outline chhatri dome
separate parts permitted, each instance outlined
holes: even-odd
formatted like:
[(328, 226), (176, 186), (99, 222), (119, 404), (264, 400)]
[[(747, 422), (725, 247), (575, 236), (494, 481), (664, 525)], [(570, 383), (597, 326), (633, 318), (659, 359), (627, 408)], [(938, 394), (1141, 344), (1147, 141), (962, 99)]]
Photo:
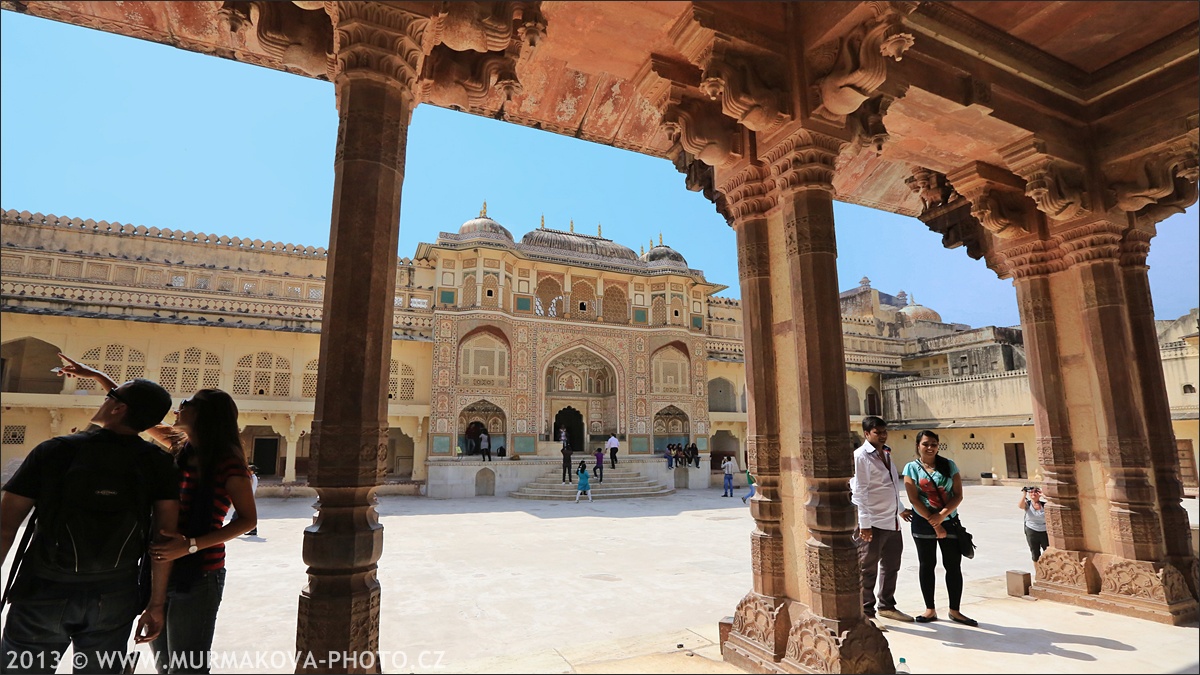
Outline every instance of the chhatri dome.
[(919, 320), (937, 322), (942, 322), (942, 319), (937, 312), (929, 308), (916, 303), (914, 297), (911, 302), (899, 311), (913, 321)]
[(464, 223), (459, 229), (459, 235), (490, 234), (494, 234), (499, 235), (506, 239), (510, 242), (514, 241), (511, 233), (499, 223), (487, 216), (487, 205), (485, 200), (479, 216)]
[(545, 228), (544, 216), (540, 227), (524, 235), (521, 243), (524, 245), (563, 251), (569, 254), (581, 254), (625, 261), (638, 261), (638, 256), (634, 251), (609, 239), (601, 237), (599, 227), (598, 234), (594, 236), (574, 232), (574, 222), (572, 220), (569, 232)]
[(661, 232), (658, 245), (654, 245), (651, 239), (651, 249), (644, 254), (639, 258), (647, 263), (660, 262), (664, 262), (668, 265), (673, 266), (680, 266), (687, 269), (687, 262), (682, 255), (670, 247), (663, 244)]

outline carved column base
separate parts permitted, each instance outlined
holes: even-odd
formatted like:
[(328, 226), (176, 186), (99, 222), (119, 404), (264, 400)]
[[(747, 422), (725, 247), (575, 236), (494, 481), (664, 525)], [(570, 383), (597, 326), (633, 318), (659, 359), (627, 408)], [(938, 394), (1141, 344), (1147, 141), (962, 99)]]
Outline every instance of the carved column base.
[(781, 668), (779, 662), (783, 656), (789, 630), (788, 607), (784, 599), (761, 595), (750, 591), (738, 604), (733, 619), (733, 624), (727, 639), (722, 645), (723, 659), (748, 672), (772, 673), (788, 672)]
[(380, 615), (380, 587), (376, 577), (376, 569), (349, 575), (321, 575), (310, 573), (309, 586), (300, 594), (297, 630), (298, 636), (304, 636), (304, 649), (298, 649), (296, 673), (380, 673), (378, 630)]
[(722, 644), (723, 659), (744, 670), (761, 673), (889, 673), (895, 670), (889, 646), (882, 633), (871, 623), (861, 618), (851, 622), (838, 622), (815, 615), (804, 603), (777, 599), (750, 593), (739, 604), (732, 623)]
[(1037, 579), (1030, 590), (1031, 596), (1172, 625), (1182, 625), (1196, 620), (1200, 609), (1185, 577), (1191, 570), (1182, 571), (1169, 563), (1131, 560), (1108, 554), (1095, 554), (1089, 559), (1083, 553), (1050, 549), (1045, 552), (1037, 564)]

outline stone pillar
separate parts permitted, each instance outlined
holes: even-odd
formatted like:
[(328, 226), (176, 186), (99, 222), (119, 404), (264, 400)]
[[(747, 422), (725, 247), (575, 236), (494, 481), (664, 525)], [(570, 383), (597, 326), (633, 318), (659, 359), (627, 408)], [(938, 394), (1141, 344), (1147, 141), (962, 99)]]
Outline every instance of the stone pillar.
[(1199, 569), (1191, 541), (1192, 534), (1187, 512), (1182, 506), (1183, 491), (1180, 476), (1180, 469), (1154, 317), (1146, 259), (1154, 232), (1152, 226), (1133, 227), (1125, 233), (1122, 243), (1120, 260), (1126, 294), (1126, 307), (1137, 371), (1137, 379), (1144, 409), (1153, 481), (1161, 514), (1166, 560), (1182, 574), (1193, 598), (1197, 598)]
[[(378, 659), (362, 659), (366, 652), (378, 653), (380, 589), (376, 576), (383, 540), (375, 506), (375, 491), (386, 471), (387, 443), (386, 404), (392, 329), (396, 255), (407, 129), (415, 102), (413, 93), (421, 54), (419, 46), (428, 19), (381, 3), (347, 2), (327, 4), (334, 23), (336, 62), (334, 79), (339, 117), (332, 219), (309, 480), (318, 493), (318, 512), (304, 536), (303, 555), (310, 581), (300, 595), (297, 631), (298, 672), (378, 672)], [(329, 653), (358, 655), (356, 663), (328, 663)]]
[(737, 252), (745, 337), (745, 364), (749, 404), (746, 449), (749, 470), (757, 480), (758, 490), (751, 507), (756, 529), (751, 535), (753, 589), (738, 603), (728, 641), (722, 646), (726, 659), (743, 668), (760, 671), (783, 658), (790, 624), (784, 577), (784, 540), (779, 492), (780, 483), (779, 388), (773, 330), (770, 234), (766, 210), (771, 204), (764, 198), (768, 189), (765, 168), (751, 165), (735, 180), (737, 188), (727, 188), (730, 219), (737, 236)]
[(831, 667), (836, 659), (842, 673), (892, 671), (892, 654), (880, 631), (862, 616), (860, 565), (853, 534), (857, 525), (848, 482), (853, 474), (853, 440), (849, 432), (833, 206), (833, 164), (842, 143), (836, 139), (802, 130), (766, 153), (779, 194), (786, 259), (786, 289), (777, 288), (777, 297), (790, 303), (790, 321), (778, 317), (774, 333), (789, 337), (796, 360), (783, 388), (794, 390), (795, 400), (787, 400), (782, 408), (795, 411), (799, 447), (784, 442), (783, 481), (783, 517), (791, 530), (803, 523), (807, 528), (807, 541), (789, 541), (789, 550), (796, 558), (789, 562), (788, 597), (807, 600), (808, 606), (793, 601), (786, 658), (792, 668)]

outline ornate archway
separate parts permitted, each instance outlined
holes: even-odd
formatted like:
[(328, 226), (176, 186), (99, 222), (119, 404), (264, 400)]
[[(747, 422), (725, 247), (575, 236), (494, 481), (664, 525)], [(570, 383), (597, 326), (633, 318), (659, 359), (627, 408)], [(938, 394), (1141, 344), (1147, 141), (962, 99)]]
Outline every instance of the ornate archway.
[(490, 447), (494, 449), (502, 445), (506, 445), (505, 438), (507, 431), (506, 415), (500, 407), (485, 399), (481, 399), (463, 408), (459, 415), (458, 426), (458, 447), (462, 448), (464, 454), (478, 454), (478, 437), (485, 428), (490, 438)]
[(567, 406), (558, 411), (555, 415), (553, 426), (553, 438), (558, 441), (560, 429), (566, 429), (569, 447), (576, 452), (586, 449), (586, 440), (583, 416), (580, 411), (571, 406)]
[(660, 454), (668, 444), (688, 444), (690, 437), (690, 423), (688, 415), (680, 409), (673, 405), (668, 405), (657, 412), (654, 417), (654, 426), (653, 441), (655, 452)]
[[(587, 444), (593, 436), (603, 437), (619, 431), (620, 409), (617, 374), (610, 362), (586, 347), (578, 346), (567, 351), (549, 361), (545, 370), (545, 409), (548, 414), (556, 414), (565, 407), (571, 407), (580, 413), (581, 432), (577, 440), (581, 445), (572, 445), (577, 449)], [(553, 427), (553, 438), (557, 439), (557, 427)]]

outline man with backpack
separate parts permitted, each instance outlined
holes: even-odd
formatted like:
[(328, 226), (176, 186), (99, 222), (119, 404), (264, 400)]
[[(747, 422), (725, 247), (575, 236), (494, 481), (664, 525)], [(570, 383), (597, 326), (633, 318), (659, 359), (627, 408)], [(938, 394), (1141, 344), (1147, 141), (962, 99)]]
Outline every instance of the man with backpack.
[(128, 641), (134, 618), (141, 614), (135, 641), (148, 642), (160, 633), (171, 561), (148, 561), (147, 552), (153, 532), (175, 533), (178, 522), (180, 486), (171, 456), (137, 434), (161, 422), (171, 407), (170, 393), (152, 381), (137, 378), (109, 391), (91, 421), (95, 426), (86, 431), (45, 441), (32, 450), (3, 489), (0, 499), (0, 561), (6, 560), (22, 522), (32, 509), (34, 514), (14, 560), (15, 581), (11, 576), (5, 590), (5, 600), (12, 603), (0, 643), (6, 672), (54, 672), (69, 644), (74, 646), (74, 672), (119, 673), (126, 667)]

